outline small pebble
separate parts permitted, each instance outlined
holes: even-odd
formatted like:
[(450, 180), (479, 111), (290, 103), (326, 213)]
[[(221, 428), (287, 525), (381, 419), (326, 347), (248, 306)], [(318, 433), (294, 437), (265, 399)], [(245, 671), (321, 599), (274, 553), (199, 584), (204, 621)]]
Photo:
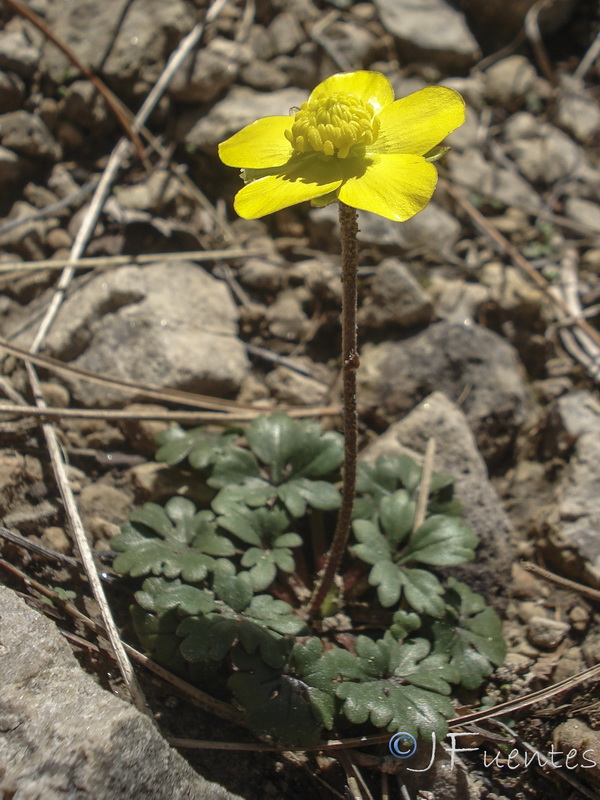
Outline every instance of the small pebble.
[(561, 621), (549, 619), (542, 616), (535, 616), (530, 618), (527, 627), (527, 637), (529, 642), (535, 646), (545, 649), (551, 650), (555, 649), (566, 636), (570, 628), (569, 624)]
[(63, 528), (55, 526), (50, 526), (44, 530), (41, 539), (41, 543), (46, 547), (58, 553), (65, 554), (69, 553), (71, 550), (71, 544), (69, 538)]

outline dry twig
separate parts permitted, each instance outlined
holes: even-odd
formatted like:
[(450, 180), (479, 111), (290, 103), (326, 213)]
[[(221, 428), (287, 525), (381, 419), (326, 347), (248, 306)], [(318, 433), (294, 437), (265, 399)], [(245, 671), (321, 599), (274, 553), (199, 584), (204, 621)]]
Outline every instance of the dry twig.
[(525, 31), (535, 53), (539, 68), (542, 73), (551, 84), (556, 85), (557, 81), (545, 48), (542, 38), (539, 26), (539, 14), (547, 7), (551, 6), (556, 0), (538, 0), (527, 12), (524, 25)]

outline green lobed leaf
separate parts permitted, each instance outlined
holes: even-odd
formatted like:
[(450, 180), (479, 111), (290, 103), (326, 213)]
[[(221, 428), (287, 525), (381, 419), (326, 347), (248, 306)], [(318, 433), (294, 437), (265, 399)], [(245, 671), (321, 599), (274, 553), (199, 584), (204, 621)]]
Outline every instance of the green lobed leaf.
[(245, 708), (248, 722), (259, 734), (272, 736), (281, 745), (313, 745), (319, 743), (321, 726), (308, 701), (306, 685), (300, 680), (270, 668), (259, 659), (237, 649), (234, 653), (234, 664), (239, 669), (230, 676), (228, 683), (238, 701)]
[(382, 497), (392, 493), (399, 488), (404, 488), (412, 495), (418, 486), (421, 478), (422, 470), (413, 459), (406, 455), (392, 455), (388, 456), (380, 456), (374, 464), (360, 463), (358, 467), (357, 480), (357, 492), (364, 494), (371, 494), (378, 500)]
[(316, 478), (325, 476), (338, 469), (343, 459), (343, 437), (337, 432), (322, 433), (320, 426), (316, 423), (308, 420), (302, 421), (294, 420), (283, 414), (274, 414), (268, 417), (264, 416), (254, 421), (247, 432), (247, 438), (253, 452), (265, 464), (270, 465), (272, 483), (278, 485), (294, 477)]
[(246, 614), (262, 624), (283, 635), (297, 636), (305, 634), (307, 630), (306, 623), (293, 613), (293, 609), (288, 603), (276, 599), (269, 595), (258, 595), (253, 597), (249, 606), (246, 610)]
[(301, 450), (293, 455), (292, 460), (295, 475), (313, 479), (326, 476), (338, 470), (343, 460), (343, 437), (340, 433), (332, 431), (324, 433), (320, 433), (320, 425), (306, 421), (304, 425), (304, 432)]
[(283, 509), (258, 508), (254, 510), (238, 504), (236, 508), (231, 507), (221, 516), (217, 518), (218, 525), (234, 534), (243, 541), (249, 544), (256, 545), (268, 546), (283, 533), (289, 524), (289, 517)]
[(271, 468), (271, 479), (276, 486), (286, 478), (286, 468), (292, 455), (302, 444), (302, 433), (300, 424), (283, 413), (276, 413), (268, 416), (263, 415), (255, 419), (246, 432), (246, 437), (253, 452), (259, 460)]
[(210, 477), (207, 481), (208, 485), (214, 488), (221, 488), (230, 484), (238, 484), (250, 478), (260, 478), (259, 466), (253, 454), (243, 448), (235, 446), (230, 446), (217, 456)]
[(453, 716), (454, 710), (448, 698), (437, 693), (409, 685), (396, 686), (389, 680), (383, 679), (366, 683), (343, 682), (336, 687), (336, 695), (343, 701), (342, 712), (351, 723), (360, 724), (370, 721), (376, 727), (385, 727), (389, 732), (403, 731), (411, 734), (416, 738), (430, 738), (434, 731), (438, 739), (443, 739), (447, 733), (448, 728), (446, 720)]
[(179, 581), (167, 581), (162, 578), (149, 578), (144, 581), (141, 590), (135, 593), (136, 600), (140, 607), (146, 611), (153, 612), (159, 616), (172, 609), (178, 609), (182, 614), (192, 615), (205, 614), (215, 609), (215, 602), (213, 593), (205, 589), (201, 589), (187, 584), (183, 584)]
[(389, 542), (381, 532), (376, 524), (367, 520), (355, 520), (352, 526), (354, 535), (360, 544), (352, 546), (352, 552), (359, 558), (366, 563), (371, 564), (376, 564), (381, 561), (390, 561), (391, 557), (391, 550)]
[(226, 515), (233, 511), (240, 511), (240, 504), (253, 508), (263, 506), (269, 503), (276, 495), (275, 487), (261, 477), (246, 478), (241, 484), (226, 485), (220, 490), (211, 503), (211, 507), (216, 514)]
[(277, 495), (284, 505), (290, 515), (294, 518), (301, 518), (306, 514), (307, 506), (307, 502), (299, 488), (296, 481), (289, 481), (277, 487), (276, 491)]
[(406, 601), (415, 611), (437, 617), (442, 616), (444, 612), (443, 589), (436, 576), (427, 571), (402, 567), (389, 560), (382, 559), (375, 564), (369, 575), (369, 584), (377, 587), (379, 602), (386, 608), (396, 605), (403, 593)]
[(273, 541), (273, 545), (278, 548), (281, 547), (292, 548), (301, 546), (303, 543), (303, 539), (299, 534), (295, 533), (286, 533), (279, 536)]
[(392, 550), (396, 550), (399, 545), (412, 530), (414, 523), (416, 507), (416, 502), (410, 498), (409, 492), (401, 488), (388, 496), (382, 498), (379, 506), (380, 524), (390, 543)]
[(150, 502), (131, 514), (129, 522), (123, 526), (123, 533), (115, 537), (115, 549), (120, 552), (113, 565), (116, 572), (137, 577), (150, 574), (163, 576), (170, 579), (181, 576), (183, 580), (194, 583), (203, 579), (214, 566), (214, 556), (231, 556), (236, 552), (233, 544), (226, 538), (217, 534), (214, 514), (208, 510), (196, 511), (195, 505), (187, 498), (176, 496), (168, 501), (164, 508)]
[(156, 455), (156, 461), (165, 462), (171, 466), (178, 464), (186, 458), (192, 448), (193, 436), (194, 432), (202, 430), (198, 428), (185, 432), (179, 425), (175, 424), (170, 426), (167, 430), (161, 432), (154, 439), (159, 446)]
[(506, 653), (506, 644), (502, 634), (502, 622), (491, 608), (486, 605), (482, 597), (473, 592), (464, 584), (450, 577), (449, 582), (450, 590), (447, 596), (448, 605), (446, 614), (443, 618), (432, 623), (431, 628), (434, 639), (434, 651), (446, 654), (457, 671), (460, 683), (467, 689), (476, 689), (492, 672), (494, 667), (503, 664)]
[(443, 588), (436, 576), (426, 570), (404, 568), (399, 571), (402, 577), (404, 594), (407, 602), (416, 612), (440, 618), (444, 612)]
[(218, 453), (222, 452), (229, 444), (240, 436), (240, 429), (230, 429), (220, 432), (207, 431), (205, 427), (200, 427), (184, 430), (178, 425), (174, 425), (156, 436), (156, 441), (159, 446), (156, 455), (156, 460), (167, 463), (172, 466), (178, 464), (187, 457), (191, 466), (197, 469), (206, 469)]
[(213, 589), (216, 595), (236, 612), (240, 612), (247, 608), (251, 601), (253, 594), (252, 583), (249, 574), (244, 572), (236, 575), (229, 574), (218, 564), (214, 572)]
[(426, 520), (411, 536), (399, 562), (404, 563), (411, 561), (416, 561), (437, 566), (454, 566), (474, 558), (474, 549), (477, 544), (477, 537), (473, 530), (462, 521), (453, 517), (447, 517), (440, 515), (434, 515)]
[(361, 663), (361, 668), (367, 676), (372, 677), (382, 676), (387, 670), (389, 663), (389, 646), (382, 640), (375, 641), (364, 635), (358, 635), (355, 640), (355, 645), (356, 653)]
[(404, 584), (402, 572), (392, 561), (383, 559), (374, 564), (369, 576), (369, 584), (376, 587), (379, 601), (384, 608), (388, 608), (398, 603), (402, 592), (402, 588)]
[(180, 576), (185, 580), (193, 583), (202, 580), (214, 566), (214, 559), (198, 550), (193, 549), (184, 544), (171, 541), (167, 542), (155, 539), (144, 541), (122, 553), (114, 560), (113, 567), (118, 574), (129, 574), (132, 578), (150, 574), (173, 578)]
[(176, 527), (185, 525), (185, 521), (192, 519), (196, 512), (196, 508), (193, 502), (187, 498), (180, 496), (174, 496), (165, 503), (164, 510), (170, 520)]
[(146, 503), (139, 509), (135, 510), (130, 514), (129, 519), (130, 523), (144, 526), (155, 533), (165, 538), (169, 537), (174, 532), (174, 527), (165, 510), (162, 506), (154, 503)]
[(291, 480), (279, 488), (279, 492), (281, 497), (281, 490), (292, 485), (302, 498), (312, 507), (321, 510), (335, 510), (340, 507), (341, 499), (339, 491), (329, 481), (317, 481), (302, 477), (298, 477)]
[(399, 610), (394, 613), (393, 622), (389, 629), (393, 636), (400, 640), (404, 639), (421, 626), (421, 619), (418, 614), (404, 610)]
[(326, 657), (323, 653), (321, 641), (315, 637), (311, 637), (305, 644), (295, 643), (290, 659), (289, 670), (299, 676), (306, 685), (305, 690), (314, 714), (322, 725), (329, 730), (333, 729), (336, 713), (336, 700), (334, 688), (338, 678), (338, 669), (334, 660)]
[(238, 623), (236, 618), (214, 614), (188, 617), (179, 624), (176, 633), (181, 638), (180, 649), (182, 657), (189, 662), (201, 662), (206, 660), (221, 661), (229, 652), (237, 640), (238, 634)]
[(271, 551), (272, 558), (277, 567), (284, 572), (290, 573), (294, 571), (295, 567), (295, 562), (291, 551), (287, 548), (277, 547)]
[(233, 431), (225, 431), (219, 434), (205, 433), (204, 437), (197, 437), (190, 450), (188, 457), (189, 464), (195, 469), (202, 470), (206, 470), (241, 434), (241, 429), (236, 429)]
[(248, 573), (252, 584), (253, 591), (262, 591), (272, 584), (276, 577), (277, 567), (272, 552), (263, 550), (259, 548), (251, 548), (242, 556), (241, 566), (250, 568)]
[(443, 695), (449, 695), (451, 690), (450, 683), (456, 683), (460, 680), (458, 672), (455, 666), (450, 664), (447, 656), (439, 652), (431, 653), (431, 643), (425, 639), (419, 638), (403, 644), (398, 643), (388, 631), (383, 638), (389, 646), (389, 667), (394, 676), (421, 688), (430, 690)]
[(247, 618), (242, 618), (239, 622), (239, 641), (248, 654), (259, 653), (262, 660), (270, 667), (280, 669), (287, 659), (291, 646), (290, 642), (283, 638), (275, 631)]
[(296, 518), (302, 517), (306, 513), (307, 505), (320, 510), (334, 510), (339, 507), (341, 500), (339, 492), (332, 484), (326, 481), (315, 481), (302, 477), (297, 477), (283, 483), (277, 487), (277, 494), (291, 515)]

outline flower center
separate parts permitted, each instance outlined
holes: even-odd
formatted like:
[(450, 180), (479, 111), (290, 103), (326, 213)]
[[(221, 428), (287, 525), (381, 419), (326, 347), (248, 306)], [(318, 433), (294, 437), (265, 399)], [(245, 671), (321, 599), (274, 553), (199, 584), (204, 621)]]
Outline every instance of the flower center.
[(364, 147), (372, 144), (377, 138), (379, 131), (379, 120), (374, 116), (374, 111), (355, 96), (347, 93), (339, 92), (322, 99), (303, 103), (296, 115), (291, 129), (285, 132), (286, 137), (298, 153), (305, 153), (313, 151), (322, 153), (327, 156), (348, 157), (352, 148), (357, 145)]

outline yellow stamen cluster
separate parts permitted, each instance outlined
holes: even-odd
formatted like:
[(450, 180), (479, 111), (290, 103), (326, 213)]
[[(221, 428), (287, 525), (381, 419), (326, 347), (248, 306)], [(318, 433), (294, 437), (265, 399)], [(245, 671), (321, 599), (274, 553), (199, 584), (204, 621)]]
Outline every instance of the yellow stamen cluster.
[(355, 146), (365, 147), (372, 144), (377, 138), (379, 130), (379, 121), (374, 115), (373, 110), (354, 95), (338, 92), (321, 99), (303, 103), (296, 115), (291, 129), (284, 134), (298, 153), (321, 152), (327, 156), (335, 155), (340, 158), (346, 158)]

